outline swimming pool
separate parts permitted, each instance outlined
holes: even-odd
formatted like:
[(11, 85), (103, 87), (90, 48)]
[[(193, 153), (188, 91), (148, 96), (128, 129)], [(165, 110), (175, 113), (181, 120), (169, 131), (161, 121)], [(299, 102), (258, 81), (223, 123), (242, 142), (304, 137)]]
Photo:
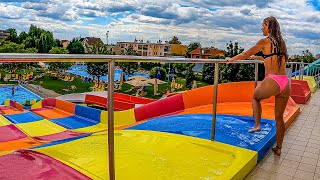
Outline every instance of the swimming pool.
[[(72, 66), (71, 69), (66, 71), (67, 72), (73, 74), (75, 74), (83, 76), (92, 78), (92, 76), (88, 73), (87, 73), (86, 69), (86, 65), (81, 65), (77, 66)], [(120, 76), (123, 71), (120, 69), (115, 69), (114, 72), (114, 81), (118, 81), (120, 80)], [(150, 76), (146, 74), (137, 73), (133, 73), (133, 74), (129, 76), (142, 76), (148, 78), (150, 78)], [(99, 79), (102, 80), (106, 82), (108, 81), (108, 75), (100, 77), (102, 78)], [(128, 79), (128, 75), (125, 75), (125, 79)]]
[(38, 100), (42, 99), (41, 97), (26, 89), (24, 87), (15, 85), (14, 88), (14, 95), (12, 95), (12, 86), (0, 86), (0, 103), (3, 104), (4, 100), (8, 98), (9, 98), (12, 100), (16, 101), (21, 104), (22, 104), (22, 101), (25, 100), (37, 99)]

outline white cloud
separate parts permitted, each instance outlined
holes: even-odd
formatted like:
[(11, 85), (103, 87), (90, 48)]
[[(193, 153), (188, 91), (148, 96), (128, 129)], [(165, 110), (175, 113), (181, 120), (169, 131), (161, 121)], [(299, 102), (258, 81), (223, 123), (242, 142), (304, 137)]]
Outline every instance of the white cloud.
[(27, 11), (23, 8), (12, 5), (8, 5), (1, 3), (0, 4), (0, 17), (4, 18), (13, 19), (19, 19), (24, 17), (26, 12)]
[(64, 0), (34, 1), (21, 1), (20, 5), (16, 3), (0, 3), (0, 19), (4, 28), (13, 27), (20, 31), (27, 30), (31, 23), (51, 31), (52, 30), (57, 38), (70, 39), (75, 36), (84, 36), (88, 35), (100, 37), (105, 41), (105, 31), (110, 30), (109, 42), (124, 41), (132, 41), (135, 37), (147, 40), (156, 41), (160, 38), (169, 40), (173, 35), (178, 36), (184, 44), (197, 41), (201, 42), (203, 46), (215, 46), (225, 50), (225, 42), (238, 40), (240, 45), (246, 48), (256, 43), (259, 39), (263, 37), (261, 33), (261, 21), (266, 17), (271, 16), (275, 16), (280, 23), (283, 36), (287, 39), (287, 44), (289, 53), (301, 53), (301, 50), (308, 49), (314, 54), (319, 53), (320, 41), (319, 43), (320, 30), (319, 26), (320, 20), (320, 12), (316, 10), (304, 0), (286, 1), (282, 0), (278, 1), (242, 0), (227, 0), (223, 1), (201, 0), (164, 0), (160, 1), (140, 0)]

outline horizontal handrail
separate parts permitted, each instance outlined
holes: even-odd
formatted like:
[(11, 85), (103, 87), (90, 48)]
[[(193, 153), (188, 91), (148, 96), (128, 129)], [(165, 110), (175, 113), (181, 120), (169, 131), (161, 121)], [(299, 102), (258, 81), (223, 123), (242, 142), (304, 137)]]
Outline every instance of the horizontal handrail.
[(0, 62), (109, 62), (113, 60), (117, 62), (153, 62), (176, 63), (232, 63), (261, 63), (264, 61), (254, 60), (238, 60), (233, 62), (229, 62), (224, 59), (209, 59), (187, 58), (161, 57), (143, 56), (138, 56), (116, 55), (111, 55), (89, 54), (36, 54), (24, 53), (20, 54), (14, 53), (0, 53)]
[[(222, 63), (231, 63), (229, 64), (238, 63), (243, 63), (247, 64), (256, 63), (263, 63), (263, 61), (257, 60), (238, 60), (233, 62), (229, 62), (224, 59), (212, 59), (190, 58), (186, 58), (164, 57), (142, 56), (115, 55), (90, 54), (43, 54), (37, 53), (39, 54), (27, 53), (0, 53), (0, 62), (109, 62), (114, 59), (117, 62), (157, 62), (180, 63), (217, 63), (215, 62)], [(294, 62), (287, 62), (287, 64), (301, 64), (308, 65), (312, 63)]]

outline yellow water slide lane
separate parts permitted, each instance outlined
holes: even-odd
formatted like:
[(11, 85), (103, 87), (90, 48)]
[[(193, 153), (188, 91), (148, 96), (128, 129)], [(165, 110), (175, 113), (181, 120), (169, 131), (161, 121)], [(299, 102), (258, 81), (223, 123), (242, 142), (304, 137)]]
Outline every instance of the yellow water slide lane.
[[(116, 178), (121, 180), (134, 179), (185, 179), (242, 179), (248, 174), (255, 165), (257, 161), (257, 152), (252, 151), (220, 143), (197, 138), (159, 132), (131, 130), (120, 130), (115, 132), (115, 152)], [(107, 133), (101, 132), (92, 135), (88, 137), (62, 144), (35, 149), (37, 151), (45, 154), (57, 159), (81, 172), (94, 179), (108, 179), (108, 164)]]
[(0, 126), (5, 126), (11, 124), (11, 122), (4, 117), (5, 116), (0, 115)]
[(32, 109), (42, 108), (42, 100), (32, 105), (31, 108)]
[(65, 131), (66, 129), (48, 120), (44, 119), (39, 121), (24, 123), (17, 124), (15, 125), (29, 136), (32, 137), (38, 136), (42, 136), (59, 133)]
[[(134, 113), (134, 109), (129, 109), (131, 110), (119, 111), (115, 111), (114, 114), (114, 126), (117, 127), (132, 124), (136, 122)], [(72, 131), (79, 132), (93, 132), (102, 131), (107, 129), (108, 119), (108, 112), (106, 111), (102, 111), (100, 117), (100, 123), (96, 125), (83, 128), (75, 129)]]

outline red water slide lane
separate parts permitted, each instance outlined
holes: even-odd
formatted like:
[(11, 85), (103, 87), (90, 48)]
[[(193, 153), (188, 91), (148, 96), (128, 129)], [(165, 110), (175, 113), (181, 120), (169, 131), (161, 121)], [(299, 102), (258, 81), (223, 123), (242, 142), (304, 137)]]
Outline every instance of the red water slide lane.
[(291, 93), (290, 95), (295, 102), (301, 104), (306, 104), (306, 102), (310, 99), (311, 95), (311, 92), (309, 87), (307, 83), (307, 81), (301, 80), (293, 80), (292, 78), (291, 83)]
[(134, 109), (136, 121), (140, 121), (149, 119), (155, 117), (167, 115), (177, 112), (183, 111), (184, 109), (184, 104), (182, 94), (179, 94), (163, 99), (149, 104), (144, 106), (138, 107)]
[[(119, 93), (115, 93), (114, 96), (114, 109), (117, 111), (127, 110), (130, 109), (135, 108), (135, 105), (138, 104), (144, 104), (152, 102), (156, 101), (155, 100), (144, 98), (136, 97), (124, 94)], [(107, 107), (107, 105), (108, 99), (104, 97), (94, 95), (86, 94), (85, 99), (85, 103), (90, 104), (95, 104), (100, 106)]]
[(85, 175), (65, 164), (53, 158), (48, 156), (41, 153), (30, 150), (17, 150), (16, 152), (1, 156), (0, 157), (0, 162), (1, 170), (0, 179), (21, 179), (25, 180), (42, 179), (50, 180), (65, 179), (81, 179), (85, 180), (88, 179), (92, 179)]

